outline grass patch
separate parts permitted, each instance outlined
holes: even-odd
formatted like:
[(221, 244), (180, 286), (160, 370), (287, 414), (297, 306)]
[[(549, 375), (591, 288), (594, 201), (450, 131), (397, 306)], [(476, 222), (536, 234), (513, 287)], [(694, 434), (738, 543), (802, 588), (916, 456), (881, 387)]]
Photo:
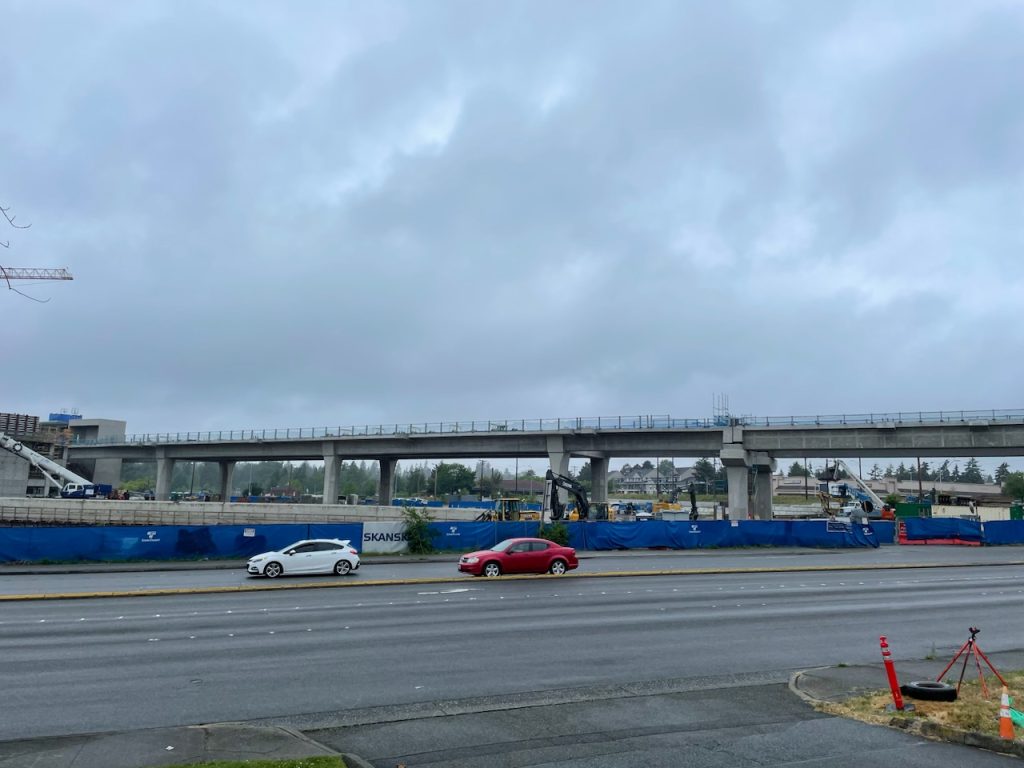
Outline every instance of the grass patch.
[(237, 760), (207, 762), (196, 764), (170, 766), (169, 768), (225, 768), (347, 768), (344, 762), (340, 757), (332, 756), (315, 756), (317, 757), (298, 758), (279, 760), (269, 760), (235, 761)]
[[(826, 702), (815, 707), (821, 711), (870, 723), (888, 725), (894, 720), (919, 721), (927, 720), (952, 728), (998, 736), (1000, 699), (1002, 686), (996, 678), (990, 674), (986, 678), (989, 696), (983, 698), (978, 678), (969, 679), (969, 669), (956, 702), (921, 701), (904, 696), (904, 703), (912, 702), (916, 709), (904, 713), (887, 711), (887, 705), (892, 705), (892, 696), (888, 690), (873, 691), (839, 702)], [(1009, 686), (1011, 699), (1015, 699), (1014, 708), (1019, 710), (1024, 704), (1024, 671), (1006, 673), (1001, 671)], [(944, 681), (955, 686), (959, 672), (955, 676)]]

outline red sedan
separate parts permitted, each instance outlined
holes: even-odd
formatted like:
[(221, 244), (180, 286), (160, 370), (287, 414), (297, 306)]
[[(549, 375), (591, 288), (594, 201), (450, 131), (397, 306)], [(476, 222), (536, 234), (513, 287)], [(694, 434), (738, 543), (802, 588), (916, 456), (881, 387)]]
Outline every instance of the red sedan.
[(478, 576), (496, 577), (504, 574), (533, 573), (537, 574), (548, 573), (560, 575), (579, 566), (575, 550), (544, 539), (532, 538), (512, 538), (503, 541), (488, 549), (470, 553), (462, 556), (459, 561), (459, 571)]

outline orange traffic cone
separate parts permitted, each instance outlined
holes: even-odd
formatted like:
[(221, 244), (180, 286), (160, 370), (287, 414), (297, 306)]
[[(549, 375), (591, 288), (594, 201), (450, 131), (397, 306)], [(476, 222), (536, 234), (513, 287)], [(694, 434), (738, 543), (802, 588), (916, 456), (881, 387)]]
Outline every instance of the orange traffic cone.
[(1001, 739), (1014, 741), (1014, 731), (1010, 711), (1008, 688), (1004, 685), (1002, 689), (1000, 711), (999, 735)]

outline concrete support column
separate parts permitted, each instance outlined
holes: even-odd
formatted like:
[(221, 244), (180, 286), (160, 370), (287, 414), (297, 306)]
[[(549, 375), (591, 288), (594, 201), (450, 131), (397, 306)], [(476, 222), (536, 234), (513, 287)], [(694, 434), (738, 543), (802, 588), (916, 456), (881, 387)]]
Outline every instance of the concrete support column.
[(765, 466), (754, 465), (752, 469), (754, 473), (754, 486), (752, 510), (752, 518), (762, 520), (771, 520), (773, 516), (772, 503), (771, 472)]
[(380, 474), (380, 478), (378, 488), (378, 505), (390, 505), (393, 495), (395, 472), (397, 465), (397, 459), (391, 458), (383, 458), (379, 460)]
[(607, 502), (608, 498), (608, 473), (609, 459), (606, 457), (590, 457), (592, 489), (591, 494), (593, 502)]
[(234, 461), (218, 461), (220, 472), (220, 498), (222, 502), (229, 502), (233, 485), (233, 478), (236, 462)]
[[(562, 437), (559, 435), (547, 436), (547, 446), (551, 471), (556, 474), (567, 476), (568, 474), (570, 454), (565, 451)], [(568, 491), (559, 487), (557, 491), (560, 500), (563, 505), (568, 502)]]
[[(731, 520), (744, 520), (749, 518), (748, 473), (749, 469), (747, 452), (742, 445), (742, 432), (740, 427), (727, 427), (724, 431), (724, 437), (725, 441), (720, 452), (720, 458), (725, 468), (728, 487), (728, 511)], [(733, 434), (739, 432), (738, 436)]]
[(726, 466), (726, 470), (728, 489), (728, 511), (731, 520), (745, 520), (749, 518), (749, 506), (748, 483), (749, 468), (745, 465), (739, 466)]
[(750, 452), (749, 457), (751, 469), (755, 473), (752, 512), (752, 518), (762, 520), (773, 520), (772, 497), (772, 474), (776, 467), (776, 461), (766, 454), (761, 452)]
[(324, 479), (322, 504), (326, 505), (337, 504), (338, 500), (339, 462), (337, 457), (333, 452), (333, 446), (325, 443), (324, 450)]
[(175, 460), (162, 455), (158, 454), (157, 459), (156, 488), (156, 500), (161, 501), (166, 501), (170, 499), (172, 476)]

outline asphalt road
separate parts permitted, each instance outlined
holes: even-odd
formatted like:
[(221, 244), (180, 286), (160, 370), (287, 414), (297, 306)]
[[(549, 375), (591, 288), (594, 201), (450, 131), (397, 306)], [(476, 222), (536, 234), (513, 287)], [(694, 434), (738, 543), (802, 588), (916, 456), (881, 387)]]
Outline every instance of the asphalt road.
[(631, 577), (614, 579), (473, 580), (452, 584), (116, 599), (7, 603), (0, 614), (0, 686), (5, 694), (0, 739), (220, 721), (306, 716), (304, 726), (330, 727), (339, 712), (470, 697), (532, 695), (574, 687), (707, 677), (727, 679), (752, 675), (777, 684), (796, 668), (878, 661), (878, 635), (888, 634), (897, 658), (950, 657), (972, 623), (983, 628), (982, 643), (987, 651), (1015, 650), (1024, 636), (1024, 565), (923, 570)]
[[(725, 569), (835, 567), (900, 565), (1024, 563), (1024, 547), (939, 547), (884, 546), (876, 549), (839, 549), (833, 550), (783, 549), (581, 552), (579, 574), (680, 569)], [(115, 566), (137, 571), (98, 572), (105, 566), (0, 566), (0, 595), (69, 593), (222, 587), (266, 583), (264, 579), (248, 577), (240, 563), (229, 569), (190, 569), (188, 564), (177, 564), (175, 571), (143, 570), (151, 566), (144, 564)], [(286, 578), (278, 581), (285, 585), (308, 581), (319, 585), (334, 583), (350, 584), (365, 580), (451, 578), (474, 579), (457, 572), (458, 555), (452, 555), (440, 562), (394, 562), (394, 558), (365, 558), (359, 570), (345, 577), (323, 576)]]

